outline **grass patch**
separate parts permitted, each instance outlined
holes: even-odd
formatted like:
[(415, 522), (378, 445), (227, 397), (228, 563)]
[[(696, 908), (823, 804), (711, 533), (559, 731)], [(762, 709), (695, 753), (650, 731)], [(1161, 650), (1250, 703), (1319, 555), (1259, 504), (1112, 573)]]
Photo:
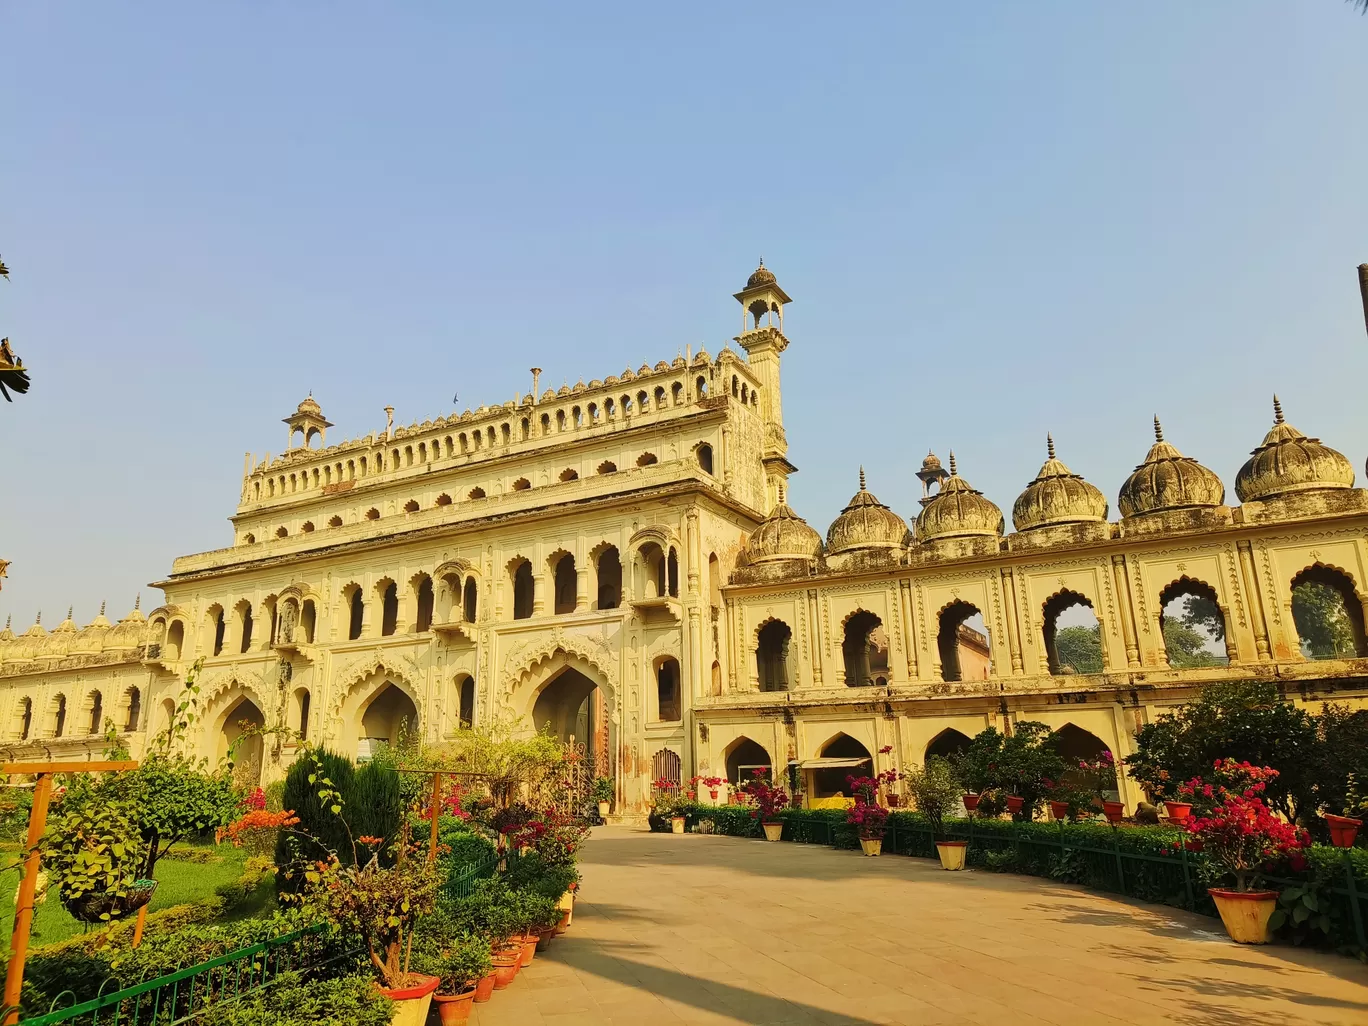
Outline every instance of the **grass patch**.
[[(247, 852), (225, 844), (211, 849), (215, 859), (201, 863), (164, 858), (158, 862), (156, 873), (159, 885), (148, 910), (153, 911), (177, 905), (200, 902), (215, 896), (216, 888), (236, 881), (242, 875)], [(67, 912), (53, 887), (45, 902), (36, 909), (31, 944), (36, 946), (54, 943), (80, 934), (88, 929), (96, 929), (76, 920)], [(16, 894), (23, 867), (11, 867), (0, 874), (0, 921), (5, 931), (6, 945), (12, 932)], [(268, 879), (264, 886), (258, 886), (243, 906), (233, 910), (233, 918), (242, 918), (259, 911), (273, 896), (273, 886)]]

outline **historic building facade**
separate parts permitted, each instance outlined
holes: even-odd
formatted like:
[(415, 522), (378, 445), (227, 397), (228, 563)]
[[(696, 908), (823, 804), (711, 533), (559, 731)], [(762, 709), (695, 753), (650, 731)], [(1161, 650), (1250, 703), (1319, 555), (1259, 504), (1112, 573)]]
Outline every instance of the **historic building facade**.
[[(653, 779), (707, 773), (734, 778), (754, 766), (792, 767), (810, 795), (837, 790), (851, 760), (909, 767), (986, 727), (1033, 719), (1072, 729), (1080, 747), (1129, 753), (1135, 728), (1211, 680), (1275, 679), (1293, 702), (1368, 701), (1368, 499), (1345, 456), (1288, 426), (1281, 413), (1236, 480), (1240, 506), (1227, 506), (1220, 479), (1161, 437), (1120, 490), (1120, 521), (1109, 521), (1107, 499), (1053, 453), (1013, 506), (1011, 534), (1000, 509), (932, 455), (920, 471), (926, 497), (911, 524), (860, 487), (823, 538), (789, 507), (780, 377), (786, 295), (763, 265), (737, 295), (744, 319), (736, 350), (692, 353), (584, 384), (530, 392), (500, 404), (327, 445), (328, 420), (311, 396), (286, 421), (290, 441), (282, 456), (246, 460), (232, 546), (175, 560), (158, 608), (109, 620), (0, 632), (0, 720), (11, 760), (95, 753), (109, 719), (136, 751), (167, 724), (190, 666), (203, 659), (194, 743), (210, 759), (225, 755), (247, 723), (270, 729), (241, 748), (250, 773), (281, 776), (301, 736), (358, 756), (406, 728), (435, 741), (473, 724), (514, 721), (585, 741), (599, 768), (616, 776), (622, 806), (641, 807)], [(1340, 596), (1354, 637), (1333, 659), (1306, 659), (1291, 610), (1292, 589), (1309, 581)], [(1220, 610), (1210, 666), (1177, 669), (1164, 643), (1166, 610), (1190, 595)], [(1056, 646), (1060, 614), (1081, 608), (1096, 614), (1102, 665), (1078, 673)]]

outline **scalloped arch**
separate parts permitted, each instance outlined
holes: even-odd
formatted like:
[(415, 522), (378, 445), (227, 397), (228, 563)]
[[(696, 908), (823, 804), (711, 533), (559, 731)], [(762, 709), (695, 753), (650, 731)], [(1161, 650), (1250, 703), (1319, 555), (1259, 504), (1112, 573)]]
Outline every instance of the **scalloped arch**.
[(539, 671), (559, 654), (581, 660), (598, 673), (610, 689), (617, 690), (617, 674), (607, 649), (587, 638), (557, 631), (549, 637), (530, 640), (510, 651), (505, 663), (512, 681), (511, 690), (516, 691), (539, 675)]

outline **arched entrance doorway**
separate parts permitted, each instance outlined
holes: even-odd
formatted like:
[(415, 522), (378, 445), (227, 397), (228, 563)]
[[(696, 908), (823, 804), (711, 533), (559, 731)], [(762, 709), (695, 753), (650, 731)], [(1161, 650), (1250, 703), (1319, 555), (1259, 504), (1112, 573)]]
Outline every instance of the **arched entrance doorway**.
[(603, 692), (595, 680), (574, 667), (565, 666), (540, 691), (533, 706), (532, 719), (537, 730), (548, 730), (563, 741), (584, 744), (586, 757), (592, 762), (596, 775), (610, 775), (609, 719)]
[(819, 752), (819, 757), (803, 768), (811, 769), (811, 796), (817, 798), (833, 797), (838, 794), (847, 797), (852, 797), (847, 777), (871, 776), (873, 772), (873, 761), (871, 753), (861, 742), (844, 733), (839, 733), (825, 744)]
[(260, 732), (265, 723), (264, 715), (258, 705), (249, 697), (242, 695), (233, 702), (225, 713), (220, 726), (217, 749), (217, 756), (220, 761), (231, 754), (234, 762), (234, 779), (239, 785), (251, 787), (260, 784), (264, 757), (264, 738)]
[(734, 785), (745, 784), (755, 778), (755, 769), (767, 770), (764, 775), (766, 779), (772, 778), (772, 761), (767, 751), (758, 743), (748, 737), (742, 736), (734, 741), (726, 750), (725, 757), (727, 780)]
[(364, 761), (370, 758), (375, 747), (382, 744), (398, 744), (405, 734), (414, 736), (418, 730), (418, 711), (413, 701), (403, 689), (391, 681), (386, 681), (362, 709), (358, 739), (357, 756), (358, 761)]

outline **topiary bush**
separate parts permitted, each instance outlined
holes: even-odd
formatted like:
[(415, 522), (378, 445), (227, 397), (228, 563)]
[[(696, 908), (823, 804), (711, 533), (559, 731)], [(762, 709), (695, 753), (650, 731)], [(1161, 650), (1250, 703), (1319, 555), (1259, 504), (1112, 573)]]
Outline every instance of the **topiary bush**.
[[(304, 885), (302, 874), (294, 871), (301, 862), (326, 859), (329, 852), (335, 852), (346, 864), (352, 861), (351, 838), (341, 817), (320, 802), (316, 790), (318, 781), (309, 781), (316, 772), (314, 760), (306, 754), (298, 758), (288, 771), (281, 799), (283, 808), (293, 812), (299, 818), (298, 833), (282, 832), (278, 838), (275, 853), (277, 892), (282, 893), (299, 893)], [(350, 791), (355, 772), (350, 759), (323, 748), (316, 753), (326, 777), (335, 789), (345, 796)]]
[[(354, 838), (367, 837), (381, 838), (388, 842), (398, 834), (403, 811), (400, 775), (391, 763), (372, 760), (356, 769), (349, 787), (339, 787), (345, 802), (344, 815)], [(389, 849), (382, 850), (382, 864), (392, 864)]]

